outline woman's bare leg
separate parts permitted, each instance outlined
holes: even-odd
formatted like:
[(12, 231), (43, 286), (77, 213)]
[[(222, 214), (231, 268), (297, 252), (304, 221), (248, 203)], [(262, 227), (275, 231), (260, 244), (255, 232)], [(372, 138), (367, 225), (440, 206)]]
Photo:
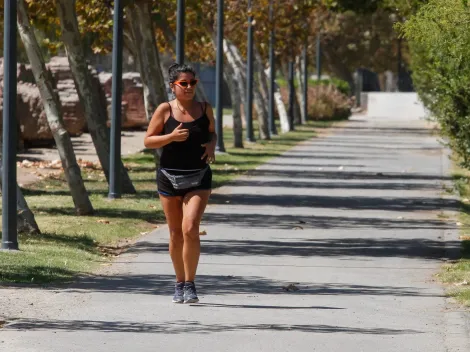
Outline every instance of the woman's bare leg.
[(211, 192), (210, 190), (199, 190), (187, 194), (183, 199), (183, 215), (182, 228), (184, 240), (183, 255), (185, 277), (185, 281), (194, 281), (200, 256), (200, 247), (199, 226), (210, 196)]
[(183, 258), (183, 248), (184, 241), (182, 225), (183, 219), (183, 201), (182, 197), (171, 197), (160, 195), (160, 198), (168, 225), (170, 234), (169, 249), (170, 254), (173, 264), (177, 282), (185, 282), (185, 268)]

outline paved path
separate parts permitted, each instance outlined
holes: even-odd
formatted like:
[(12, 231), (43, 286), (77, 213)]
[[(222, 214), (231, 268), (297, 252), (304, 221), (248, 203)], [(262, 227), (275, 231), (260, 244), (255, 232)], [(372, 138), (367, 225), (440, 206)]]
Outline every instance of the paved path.
[(203, 238), (203, 250), (197, 283), (201, 300), (200, 305), (171, 305), (173, 274), (167, 250), (166, 228), (147, 236), (106, 271), (106, 275), (85, 280), (68, 288), (51, 290), (11, 289), (0, 290), (0, 297), (12, 297), (17, 290), (19, 295), (4, 305), (21, 307), (15, 312), (7, 309), (5, 314), (14, 319), (0, 331), (0, 350), (20, 352), (105, 351), (244, 351), (350, 351), (379, 352), (416, 351), (423, 352), (470, 351), (465, 314), (445, 300), (443, 288), (433, 278), (445, 257), (457, 251), (455, 222), (438, 220), (439, 211), (453, 212), (458, 205), (455, 199), (443, 197), (442, 188), (448, 166), (445, 152), (419, 121), (409, 124), (368, 120), (358, 118), (326, 136), (306, 142), (214, 194), (203, 227), (209, 234)]

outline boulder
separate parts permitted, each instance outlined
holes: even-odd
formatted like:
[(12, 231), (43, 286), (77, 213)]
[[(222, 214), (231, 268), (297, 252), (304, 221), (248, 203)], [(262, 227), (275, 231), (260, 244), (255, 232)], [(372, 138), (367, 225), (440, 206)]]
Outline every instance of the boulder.
[[(141, 82), (139, 73), (131, 72), (123, 74), (122, 83), (122, 128), (128, 128), (143, 127), (148, 125), (143, 94), (143, 87)], [(108, 105), (108, 115), (111, 116), (112, 86), (112, 74), (103, 72), (99, 74), (99, 79), (105, 93)]]
[[(30, 144), (34, 144), (34, 142), (43, 142), (52, 141), (53, 137), (47, 121), (47, 117), (43, 107), (37, 85), (20, 83), (18, 86), (19, 103), (17, 109), (17, 115), (19, 120), (22, 139)], [(85, 121), (83, 112), (79, 103), (78, 95), (68, 91), (64, 91), (59, 94), (60, 101), (62, 106), (64, 126), (71, 136), (77, 136), (83, 133), (85, 126)]]

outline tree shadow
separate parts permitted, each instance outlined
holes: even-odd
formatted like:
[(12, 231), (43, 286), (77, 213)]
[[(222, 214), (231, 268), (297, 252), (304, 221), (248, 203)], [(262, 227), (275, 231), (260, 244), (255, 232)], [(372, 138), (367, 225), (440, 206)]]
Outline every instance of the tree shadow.
[(21, 287), (31, 287), (32, 284), (39, 284), (45, 282), (49, 282), (52, 280), (59, 281), (67, 281), (73, 278), (77, 273), (73, 271), (57, 267), (53, 267), (45, 265), (16, 265), (11, 267), (7, 266), (2, 271), (0, 274), (0, 280), (2, 283), (0, 287), (15, 287), (17, 282), (28, 282), (28, 284), (19, 285)]
[[(92, 216), (96, 217), (97, 216), (109, 218), (117, 218), (138, 219), (146, 221), (150, 223), (160, 223), (165, 220), (165, 218), (162, 210), (134, 210), (122, 208), (100, 208), (99, 210), (95, 210), (95, 212)], [(36, 206), (35, 211), (46, 213), (52, 215), (76, 216), (76, 210), (72, 207), (60, 207), (40, 206)]]
[(436, 190), (436, 185), (430, 182), (415, 182), (411, 183), (401, 182), (385, 182), (363, 183), (350, 183), (337, 181), (333, 183), (327, 182), (319, 182), (302, 180), (302, 181), (293, 179), (291, 180), (260, 180), (252, 179), (248, 180), (244, 179), (240, 179), (233, 182), (235, 186), (244, 187), (269, 187), (276, 188), (280, 187), (285, 188), (325, 189), (341, 189), (345, 190), (349, 189), (368, 190)]
[[(254, 170), (250, 171), (250, 175), (255, 176), (276, 177), (293, 179), (297, 178), (310, 179), (320, 178), (338, 180), (421, 180), (444, 181), (452, 181), (452, 177), (439, 175), (412, 173), (385, 172), (347, 171), (326, 170), (310, 171), (305, 170), (301, 171), (291, 170), (285, 170), (264, 168), (262, 169)], [(345, 159), (350, 159), (349, 157), (345, 157)]]
[(383, 197), (362, 197), (356, 196), (352, 197), (330, 196), (300, 195), (272, 195), (250, 194), (226, 194), (214, 193), (211, 197), (210, 204), (225, 204), (229, 203), (237, 205), (254, 206), (274, 206), (287, 208), (303, 207), (360, 210), (382, 210), (406, 212), (421, 211), (429, 211), (444, 210), (457, 211), (461, 204), (460, 200), (425, 197), (420, 198), (416, 197), (405, 197), (401, 198)]
[[(200, 294), (207, 292), (218, 297), (226, 295), (285, 295), (304, 296), (308, 295), (343, 296), (383, 296), (406, 297), (441, 297), (433, 293), (426, 292), (419, 288), (410, 287), (390, 286), (357, 285), (344, 283), (323, 283), (295, 282), (298, 291), (286, 291), (286, 287), (292, 283), (284, 281), (255, 276), (209, 275), (198, 275), (197, 281)], [(174, 292), (174, 275), (141, 274), (137, 275), (122, 274), (99, 277), (87, 277), (77, 283), (65, 287), (65, 292), (76, 293), (99, 292), (106, 293), (111, 292), (137, 294), (146, 294), (160, 296), (172, 296)]]
[(397, 219), (368, 217), (340, 216), (301, 215), (291, 214), (277, 214), (229, 213), (228, 214), (207, 212), (203, 218), (203, 224), (212, 225), (223, 224), (227, 226), (232, 226), (240, 228), (269, 229), (279, 229), (290, 230), (299, 228), (304, 229), (362, 229), (391, 230), (452, 230), (457, 228), (454, 222), (448, 222), (437, 219)]
[(401, 136), (405, 134), (418, 135), (430, 136), (433, 131), (432, 129), (421, 128), (417, 127), (417, 128), (410, 127), (406, 128), (402, 127), (403, 128), (391, 127), (376, 127), (378, 126), (370, 127), (356, 126), (352, 125), (342, 126), (333, 126), (335, 125), (326, 128), (334, 130), (354, 131), (354, 133), (358, 133), (363, 132), (367, 134), (371, 133), (376, 134), (377, 132), (382, 133), (392, 134), (396, 134)]
[[(255, 154), (259, 157), (267, 157), (290, 158), (313, 158), (317, 159), (338, 160), (364, 159), (362, 158), (352, 156), (334, 155), (322, 156), (314, 154), (305, 154), (305, 152), (298, 152), (290, 150), (288, 153), (280, 154), (272, 152), (267, 152), (265, 151)], [(231, 151), (230, 155), (246, 157), (246, 153), (232, 152)]]
[[(248, 256), (265, 257), (319, 258), (324, 257), (357, 257), (388, 258), (392, 257), (401, 258), (414, 258), (434, 260), (445, 257), (446, 251), (452, 248), (460, 248), (460, 243), (456, 241), (448, 244), (446, 249), (441, 241), (429, 240), (420, 238), (404, 239), (397, 240), (388, 238), (382, 239), (347, 238), (333, 239), (321, 238), (319, 239), (301, 239), (294, 241), (288, 239), (272, 241), (240, 240), (214, 240), (204, 239), (201, 248), (201, 253), (205, 255), (218, 256), (229, 256), (244, 257)], [(128, 250), (130, 254), (149, 253), (168, 253), (168, 244), (147, 242), (143, 241)]]
[(421, 331), (411, 329), (373, 328), (365, 328), (335, 325), (313, 324), (222, 324), (207, 324), (197, 321), (184, 320), (170, 321), (165, 321), (156, 323), (137, 321), (107, 321), (85, 320), (52, 320), (30, 319), (22, 319), (9, 324), (5, 328), (6, 330), (51, 331), (62, 331), (73, 332), (94, 331), (112, 333), (139, 333), (166, 334), (170, 335), (181, 334), (202, 334), (221, 333), (241, 331), (249, 331), (302, 332), (327, 334), (344, 333), (348, 334), (385, 335), (400, 335), (425, 333)]

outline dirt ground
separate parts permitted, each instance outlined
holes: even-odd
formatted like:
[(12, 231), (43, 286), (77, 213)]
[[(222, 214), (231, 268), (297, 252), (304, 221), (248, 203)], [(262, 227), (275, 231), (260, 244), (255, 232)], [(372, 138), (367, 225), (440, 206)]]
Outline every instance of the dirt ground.
[[(57, 164), (59, 160), (58, 150), (53, 146), (48, 148), (29, 148), (17, 154), (17, 181), (20, 186), (38, 181), (42, 176), (53, 172), (57, 172)], [(77, 137), (72, 138), (72, 141), (76, 155), (77, 160), (84, 162), (99, 162), (90, 134), (87, 133)], [(121, 153), (123, 156), (136, 153), (144, 149), (143, 142), (145, 131), (124, 131), (121, 136)]]

